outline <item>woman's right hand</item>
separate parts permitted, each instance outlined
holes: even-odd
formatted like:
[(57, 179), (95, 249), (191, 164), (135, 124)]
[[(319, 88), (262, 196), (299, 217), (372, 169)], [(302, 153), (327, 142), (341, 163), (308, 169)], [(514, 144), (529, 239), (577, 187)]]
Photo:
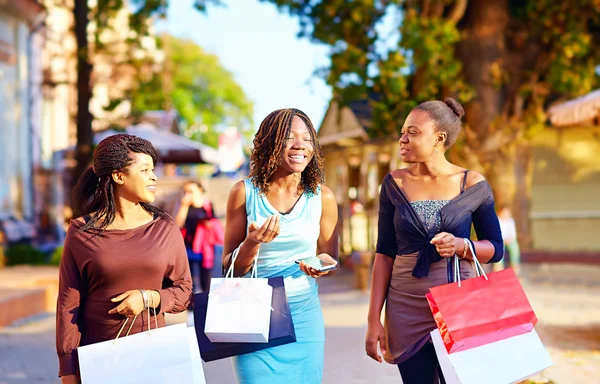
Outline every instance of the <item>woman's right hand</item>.
[(278, 236), (280, 232), (280, 220), (279, 215), (273, 215), (268, 218), (263, 225), (259, 228), (256, 222), (251, 223), (248, 228), (248, 233), (246, 237), (246, 240), (253, 244), (266, 243), (270, 242)]
[(181, 205), (188, 207), (192, 205), (193, 199), (192, 193), (188, 192), (185, 192), (181, 198), (180, 203), (181, 201)]
[(65, 375), (67, 376), (62, 376), (61, 379), (62, 384), (79, 384), (79, 381), (76, 375)]
[(367, 355), (380, 363), (382, 362), (382, 358), (379, 354), (377, 350), (378, 342), (380, 347), (382, 355), (386, 355), (387, 349), (385, 331), (380, 321), (368, 322), (368, 326), (365, 345)]

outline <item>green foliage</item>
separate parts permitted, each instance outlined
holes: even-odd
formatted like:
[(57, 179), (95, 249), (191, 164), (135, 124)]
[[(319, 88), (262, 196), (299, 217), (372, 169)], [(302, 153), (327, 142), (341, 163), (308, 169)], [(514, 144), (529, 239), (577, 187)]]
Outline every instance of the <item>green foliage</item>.
[(145, 74), (141, 71), (136, 82), (140, 85), (131, 93), (133, 112), (140, 115), (143, 111), (164, 109), (172, 105), (180, 114), (194, 139), (216, 147), (220, 128), (234, 125), (247, 134), (253, 134), (253, 105), (230, 72), (223, 67), (217, 56), (206, 52), (191, 40), (164, 35), (160, 37), (160, 44), (166, 55), (164, 66), (160, 73)]
[(22, 264), (39, 265), (44, 264), (46, 260), (46, 256), (44, 253), (30, 245), (24, 244), (19, 244), (8, 247), (5, 253), (6, 265), (18, 265)]
[(60, 265), (60, 263), (62, 256), (64, 248), (64, 246), (58, 246), (54, 251), (49, 261), (49, 265), (58, 266)]
[[(593, 0), (574, 0), (562, 1), (548, 0), (508, 1), (505, 10), (495, 4), (468, 0), (441, 1), (359, 0), (350, 2), (341, 0), (262, 0), (274, 4), (280, 9), (298, 17), (302, 28), (300, 35), (331, 46), (331, 65), (325, 73), (326, 80), (334, 89), (334, 94), (342, 103), (358, 98), (370, 98), (375, 113), (373, 126), (368, 128), (371, 136), (386, 135), (394, 131), (402, 119), (415, 104), (425, 100), (453, 96), (466, 103), (478, 97), (476, 80), (486, 78), (486, 85), (495, 88), (501, 95), (499, 111), (483, 120), (496, 122), (489, 126), (476, 128), (487, 135), (495, 130), (494, 124), (506, 126), (512, 116), (501, 112), (522, 101), (526, 111), (515, 112), (519, 121), (527, 120), (533, 127), (539, 127), (545, 118), (539, 111), (558, 98), (567, 98), (585, 93), (600, 85), (596, 67), (600, 61), (600, 3)], [(507, 21), (496, 41), (487, 51), (481, 49), (472, 56), (458, 54), (459, 45), (474, 32), (484, 33), (488, 25), (477, 24), (485, 13), (507, 14)], [(378, 25), (392, 10), (402, 15), (397, 26), (401, 36), (396, 46), (387, 54), (378, 53), (376, 48), (386, 36), (379, 36)], [(487, 68), (485, 60), (495, 55), (498, 59)], [(472, 61), (478, 63), (466, 69), (465, 64)], [(517, 129), (526, 129), (521, 123)], [(501, 15), (494, 22), (500, 23)]]

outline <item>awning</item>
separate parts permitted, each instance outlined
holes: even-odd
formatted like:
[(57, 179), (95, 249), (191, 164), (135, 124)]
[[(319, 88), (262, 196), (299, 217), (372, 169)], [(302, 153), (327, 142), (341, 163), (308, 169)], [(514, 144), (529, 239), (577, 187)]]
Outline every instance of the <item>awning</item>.
[(557, 127), (562, 126), (568, 126), (584, 124), (592, 122), (600, 116), (600, 90), (596, 90), (585, 95), (554, 106), (549, 109), (548, 112), (549, 119), (552, 125)]
[(93, 141), (97, 144), (106, 137), (121, 133), (125, 133), (139, 137), (150, 141), (159, 153), (160, 160), (165, 163), (190, 164), (197, 163), (204, 163), (217, 164), (217, 150), (214, 148), (168, 131), (159, 130), (155, 126), (145, 123), (128, 127), (124, 131), (108, 130), (95, 133)]

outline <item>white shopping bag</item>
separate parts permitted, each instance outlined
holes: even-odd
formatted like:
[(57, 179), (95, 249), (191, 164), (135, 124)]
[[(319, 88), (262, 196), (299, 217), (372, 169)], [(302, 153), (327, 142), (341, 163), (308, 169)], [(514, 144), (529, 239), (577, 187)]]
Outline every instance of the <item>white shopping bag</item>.
[(206, 321), (204, 330), (207, 337), (211, 342), (265, 343), (269, 341), (269, 336), (272, 296), (272, 288), (268, 283), (268, 279), (248, 278), (230, 278), (216, 279), (212, 278), (208, 299)]
[(535, 330), (531, 332), (463, 351), (448, 354), (438, 329), (436, 329), (430, 333), (446, 384), (506, 384), (519, 382), (553, 365), (552, 361)]
[(233, 268), (237, 255), (238, 248), (233, 252), (231, 265), (224, 278), (212, 278), (208, 298), (206, 319), (204, 331), (208, 339), (212, 342), (263, 343), (269, 342), (270, 321), (272, 306), (272, 288), (268, 283), (268, 279), (256, 278), (256, 261), (254, 265), (250, 278), (233, 278)]
[(188, 334), (188, 338), (190, 350), (191, 361), (193, 373), (193, 384), (206, 384), (202, 361), (195, 328), (194, 326), (189, 326), (191, 327), (187, 327)]
[[(202, 370), (201, 362), (196, 362), (197, 367), (193, 365), (191, 354), (193, 347), (190, 343), (191, 338), (186, 324), (182, 323), (136, 334), (90, 345), (78, 347), (78, 355), (81, 378), (83, 384), (100, 384), (111, 383), (134, 384), (155, 384), (182, 383), (205, 384), (203, 372), (199, 374), (198, 367)], [(194, 335), (194, 343), (198, 344)]]

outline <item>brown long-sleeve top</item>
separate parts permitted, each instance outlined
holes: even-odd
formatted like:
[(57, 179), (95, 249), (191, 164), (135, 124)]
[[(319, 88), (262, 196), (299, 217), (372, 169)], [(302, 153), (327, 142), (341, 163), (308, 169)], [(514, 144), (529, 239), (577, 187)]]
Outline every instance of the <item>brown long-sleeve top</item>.
[[(56, 323), (56, 342), (59, 361), (59, 376), (76, 374), (78, 370), (77, 347), (115, 338), (125, 319), (121, 314), (108, 315), (109, 310), (117, 306), (111, 299), (128, 290), (146, 289), (159, 291), (161, 298), (160, 307), (156, 310), (159, 327), (165, 325), (164, 313), (182, 312), (190, 306), (192, 291), (190, 271), (185, 248), (180, 230), (170, 221), (158, 217), (149, 223), (133, 229), (123, 230), (106, 230), (100, 235), (81, 231), (84, 222), (72, 220), (66, 238), (59, 273), (59, 286)], [(143, 311), (137, 318), (130, 334), (148, 330), (147, 311)]]

